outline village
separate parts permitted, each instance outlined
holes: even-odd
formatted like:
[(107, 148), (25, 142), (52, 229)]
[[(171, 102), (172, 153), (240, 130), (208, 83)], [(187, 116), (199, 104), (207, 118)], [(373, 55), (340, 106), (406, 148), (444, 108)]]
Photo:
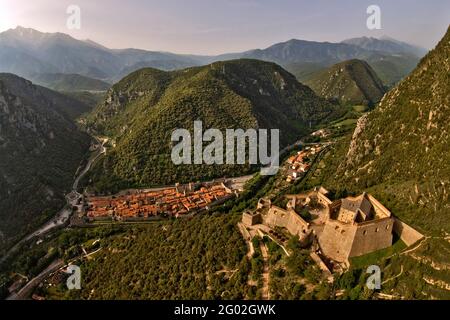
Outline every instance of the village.
[(186, 185), (181, 185), (177, 184), (173, 187), (150, 190), (129, 190), (113, 196), (99, 196), (87, 195), (81, 206), (81, 210), (80, 215), (86, 217), (89, 222), (98, 220), (131, 221), (143, 220), (159, 216), (179, 218), (186, 215), (208, 210), (213, 206), (224, 202), (227, 200), (238, 196), (238, 190), (234, 188), (228, 180), (224, 179), (223, 180), (206, 183), (190, 183)]
[(316, 156), (323, 148), (321, 144), (315, 144), (311, 146), (306, 146), (303, 150), (299, 151), (296, 155), (291, 156), (287, 161), (289, 167), (287, 171), (287, 176), (286, 181), (290, 183), (294, 182), (298, 179), (309, 170), (311, 166), (311, 162), (312, 158)]

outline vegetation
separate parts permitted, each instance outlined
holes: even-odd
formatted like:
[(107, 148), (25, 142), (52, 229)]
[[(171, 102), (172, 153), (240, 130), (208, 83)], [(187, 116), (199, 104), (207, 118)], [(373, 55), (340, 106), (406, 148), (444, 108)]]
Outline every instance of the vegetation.
[(331, 299), (331, 291), (324, 295), (324, 288), (328, 286), (321, 272), (314, 261), (310, 257), (309, 250), (304, 250), (299, 247), (298, 237), (292, 237), (289, 241), (287, 247), (291, 255), (287, 257), (283, 250), (277, 245), (273, 246), (274, 242), (270, 241), (268, 245), (273, 250), (269, 250), (270, 254), (270, 270), (271, 268), (270, 286), (271, 298), (277, 300), (300, 300), (323, 299)]
[(69, 91), (73, 92), (92, 91), (104, 91), (108, 90), (111, 86), (110, 84), (103, 81), (97, 79), (91, 78), (77, 74), (64, 74), (60, 73), (50, 74), (39, 74), (35, 75), (32, 79), (35, 84), (41, 85), (53, 90), (62, 92)]
[(247, 248), (236, 226), (237, 216), (198, 216), (190, 220), (183, 219), (165, 223), (156, 223), (151, 225), (131, 228), (124, 232), (101, 239), (102, 250), (95, 255), (94, 259), (84, 260), (81, 264), (83, 275), (83, 289), (78, 292), (70, 292), (69, 298), (85, 299), (240, 299), (246, 297), (249, 266), (245, 256)]
[(237, 60), (235, 61), (215, 63), (205, 67), (192, 68), (181, 71), (165, 72), (152, 69), (145, 69), (135, 72), (113, 86), (106, 99), (87, 119), (87, 129), (110, 138), (115, 145), (103, 160), (95, 166), (89, 178), (93, 191), (102, 192), (113, 192), (123, 188), (162, 185), (250, 173), (253, 169), (247, 165), (217, 165), (207, 166), (189, 165), (175, 166), (170, 157), (172, 131), (177, 128), (185, 128), (192, 132), (194, 120), (201, 120), (205, 129), (216, 128), (222, 130), (234, 128), (275, 128), (281, 131), (281, 144), (285, 147), (310, 131), (309, 126), (336, 118), (344, 112), (340, 107), (333, 105), (318, 97), (308, 88), (298, 83), (294, 77), (275, 64), (251, 60)]
[(0, 116), (0, 218), (2, 222), (0, 226), (0, 250), (6, 248), (12, 240), (16, 240), (26, 232), (42, 223), (56, 213), (65, 203), (64, 194), (71, 189), (71, 185), (74, 175), (90, 144), (90, 138), (78, 130), (68, 114), (77, 107), (70, 99), (46, 89), (34, 86), (25, 80), (11, 75), (0, 75), (0, 98), (4, 102), (1, 107), (4, 111)]
[(415, 71), (387, 95), (376, 109), (359, 121), (355, 134), (342, 139), (332, 147), (313, 174), (294, 188), (305, 189), (318, 185), (324, 185), (337, 196), (355, 194), (364, 191), (372, 194), (401, 219), (430, 238), (426, 239), (409, 253), (399, 255), (396, 248), (392, 248), (394, 256), (390, 257), (382, 252), (374, 253), (372, 257), (355, 258), (357, 268), (375, 259), (385, 272), (384, 279), (394, 277), (382, 291), (400, 297), (424, 299), (434, 297), (448, 297), (446, 286), (449, 282), (447, 267), (450, 261), (448, 237), (450, 210), (449, 206), (450, 182), (450, 153), (448, 147), (450, 130), (447, 110), (450, 96), (448, 87), (450, 71), (448, 61), (450, 53), (450, 29), (440, 44), (423, 59)]
[(325, 70), (315, 73), (305, 84), (311, 87), (318, 95), (328, 99), (334, 99), (345, 105), (360, 105), (373, 106), (381, 100), (385, 92), (385, 87), (375, 72), (366, 62), (356, 59), (339, 63)]

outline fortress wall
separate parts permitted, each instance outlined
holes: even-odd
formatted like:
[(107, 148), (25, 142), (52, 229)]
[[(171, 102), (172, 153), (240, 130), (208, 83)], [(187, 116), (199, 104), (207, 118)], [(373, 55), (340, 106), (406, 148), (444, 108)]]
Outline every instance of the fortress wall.
[(331, 217), (336, 216), (338, 211), (340, 207), (342, 202), (341, 200), (338, 200), (327, 206), (328, 210), (328, 216)]
[(343, 224), (336, 220), (332, 220), (330, 219), (325, 225), (324, 229), (318, 240), (319, 241), (319, 245), (324, 255), (336, 261), (341, 262), (345, 262), (347, 261), (351, 251), (354, 237), (356, 230), (356, 226), (352, 224)]
[(271, 227), (283, 227), (287, 228), (287, 227), (289, 223), (289, 219), (290, 215), (289, 212), (278, 207), (274, 206), (272, 206), (269, 210), (267, 215), (266, 215), (264, 223)]
[(299, 215), (292, 211), (289, 211), (289, 219), (286, 227), (290, 233), (294, 235), (297, 234), (302, 236), (306, 234), (309, 227), (309, 224), (300, 217)]
[(372, 196), (369, 194), (367, 195), (374, 208), (377, 217), (391, 217), (391, 212), (376, 199)]
[(357, 226), (353, 243), (350, 253), (349, 257), (354, 257), (364, 255), (368, 253), (380, 250), (392, 246), (393, 236), (394, 220), (391, 218), (379, 219), (381, 220), (367, 222), (355, 225)]
[(299, 200), (306, 200), (309, 195), (304, 194), (300, 194), (298, 195), (286, 195), (285, 198), (290, 200), (294, 199)]
[(394, 218), (395, 221), (394, 226), (394, 231), (408, 247), (412, 245), (423, 238), (424, 238), (424, 235), (419, 232), (408, 225), (397, 218)]
[(260, 224), (263, 222), (262, 216), (261, 214), (256, 212), (254, 213), (245, 212), (242, 217), (242, 223), (246, 226), (251, 226), (255, 225)]
[(332, 201), (327, 197), (323, 194), (319, 192), (316, 193), (316, 194), (319, 201), (321, 203), (325, 206), (331, 205), (332, 203)]
[(262, 198), (258, 201), (257, 208), (258, 209), (270, 208), (271, 204), (271, 201), (263, 198)]
[(298, 235), (302, 236), (306, 234), (309, 226), (309, 224), (293, 211), (289, 210), (285, 210), (275, 206), (272, 206), (269, 210), (268, 214), (264, 217), (264, 223), (270, 227), (280, 227), (285, 228), (293, 235)]

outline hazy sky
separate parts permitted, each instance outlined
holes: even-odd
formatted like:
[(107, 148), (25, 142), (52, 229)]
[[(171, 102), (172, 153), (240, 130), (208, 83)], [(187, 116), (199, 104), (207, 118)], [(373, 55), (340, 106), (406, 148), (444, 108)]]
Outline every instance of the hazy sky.
[[(450, 22), (450, 0), (298, 0), (119, 0), (0, 0), (0, 31), (19, 25), (47, 32), (62, 32), (67, 33), (79, 39), (90, 39), (112, 48), (132, 47), (146, 49), (182, 53), (213, 54), (241, 51), (256, 48), (264, 48), (278, 42), (285, 41), (293, 38), (322, 41), (340, 41), (347, 38), (361, 36), (376, 36), (386, 35), (429, 48), (433, 47), (445, 32)], [(382, 30), (369, 31), (366, 26), (367, 15), (366, 8), (373, 3), (381, 7)], [(71, 3), (81, 7), (81, 30), (69, 30), (66, 26), (67, 15), (66, 10)]]

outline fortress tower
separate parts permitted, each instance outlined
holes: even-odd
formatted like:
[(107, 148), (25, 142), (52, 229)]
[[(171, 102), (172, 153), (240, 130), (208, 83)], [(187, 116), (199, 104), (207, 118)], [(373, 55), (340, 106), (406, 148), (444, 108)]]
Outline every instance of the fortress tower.
[(349, 258), (363, 255), (392, 246), (394, 220), (390, 211), (374, 198), (370, 195), (364, 193), (357, 197), (350, 197), (336, 201), (329, 205), (329, 215), (323, 231), (318, 238), (320, 247), (324, 255), (338, 262), (348, 262)]

